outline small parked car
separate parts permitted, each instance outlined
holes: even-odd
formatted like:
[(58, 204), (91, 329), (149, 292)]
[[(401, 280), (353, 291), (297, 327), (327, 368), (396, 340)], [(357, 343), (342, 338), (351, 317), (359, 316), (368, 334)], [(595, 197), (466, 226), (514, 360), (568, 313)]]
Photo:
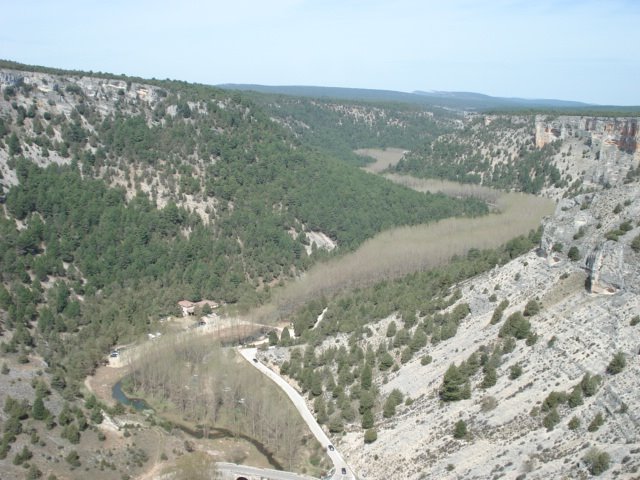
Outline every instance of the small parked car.
[(119, 356), (119, 352), (117, 351), (113, 351), (110, 353), (110, 357), (113, 358), (117, 358)]
[(341, 469), (341, 473), (342, 475), (346, 475), (347, 473), (347, 471), (345, 467), (342, 467)]

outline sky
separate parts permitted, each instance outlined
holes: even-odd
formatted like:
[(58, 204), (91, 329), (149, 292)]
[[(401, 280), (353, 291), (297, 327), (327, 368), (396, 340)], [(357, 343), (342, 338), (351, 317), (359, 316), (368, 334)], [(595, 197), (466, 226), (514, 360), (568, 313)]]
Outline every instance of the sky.
[(273, 85), (309, 85), (399, 90), (469, 91), (504, 97), (549, 98), (615, 105), (640, 105), (640, 0), (229, 0), (35, 0), (3, 1), (0, 19), (0, 58), (29, 64), (162, 79), (167, 78), (207, 84), (246, 83)]

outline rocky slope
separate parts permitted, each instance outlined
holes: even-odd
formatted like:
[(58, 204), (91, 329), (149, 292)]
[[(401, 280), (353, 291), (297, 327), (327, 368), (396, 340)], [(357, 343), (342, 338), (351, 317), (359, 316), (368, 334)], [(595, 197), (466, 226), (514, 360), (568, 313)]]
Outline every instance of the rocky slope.
[[(160, 87), (133, 81), (129, 79), (105, 78), (81, 75), (62, 75), (40, 72), (16, 70), (2, 68), (0, 72), (0, 87), (4, 95), (4, 101), (0, 103), (0, 116), (8, 119), (19, 127), (20, 154), (42, 166), (52, 163), (69, 164), (72, 157), (62, 145), (69, 143), (65, 125), (75, 121), (85, 132), (90, 145), (89, 151), (95, 154), (101, 145), (96, 132), (106, 118), (115, 115), (124, 117), (142, 115), (149, 127), (165, 124), (165, 119), (153, 114), (159, 103), (166, 99), (167, 91)], [(216, 210), (217, 201), (198, 195), (181, 195), (178, 187), (184, 174), (176, 173), (171, 180), (162, 172), (170, 169), (165, 159), (153, 167), (135, 162), (130, 157), (124, 165), (114, 158), (98, 161), (93, 175), (104, 179), (111, 185), (125, 188), (130, 199), (140, 190), (152, 196), (161, 208), (171, 200), (177, 200), (197, 212), (207, 222), (209, 218), (208, 212)], [(8, 148), (0, 148), (0, 172), (3, 178), (2, 182), (6, 188), (17, 182), (14, 170), (8, 162), (11, 155)], [(206, 159), (193, 152), (183, 157), (184, 163), (192, 163), (196, 172), (203, 173)], [(181, 117), (178, 111), (178, 98), (163, 107), (167, 118)], [(206, 106), (193, 103), (188, 106), (196, 111), (206, 112)], [(226, 102), (221, 101), (222, 108)]]
[(397, 172), (425, 178), (436, 178), (540, 194), (557, 199), (620, 183), (629, 170), (637, 167), (640, 155), (637, 151), (638, 131), (636, 117), (620, 118), (577, 116), (525, 115), (481, 115), (468, 113), (457, 129), (443, 133), (413, 149), (394, 167)]
[[(383, 397), (397, 388), (414, 400), (410, 406), (402, 406), (392, 419), (381, 419), (377, 442), (363, 445), (362, 432), (346, 433), (342, 445), (354, 467), (366, 478), (588, 478), (587, 452), (606, 452), (611, 458), (606, 478), (637, 478), (640, 465), (640, 399), (637, 394), (640, 384), (638, 318), (640, 311), (640, 253), (629, 246), (640, 234), (640, 185), (635, 182), (559, 201), (555, 215), (546, 222), (540, 249), (516, 259), (505, 266), (463, 283), (461, 303), (469, 303), (472, 312), (452, 339), (428, 346), (380, 385)], [(518, 340), (514, 350), (501, 356), (496, 385), (482, 389), (482, 371), (471, 376), (472, 397), (455, 402), (443, 402), (439, 396), (444, 373), (453, 361), (458, 365), (474, 352), (488, 350), (502, 341), (497, 335), (509, 314), (524, 310), (529, 300), (537, 299), (543, 308), (529, 319), (538, 339), (532, 346)], [(545, 427), (545, 400), (552, 391), (570, 393), (587, 373), (603, 377), (596, 393), (572, 408), (562, 401), (556, 408), (560, 421), (549, 429)], [(615, 352), (623, 353), (627, 366), (618, 374), (606, 372)], [(509, 302), (502, 321), (492, 326), (490, 321), (497, 304), (506, 298)], [(462, 439), (453, 438), (455, 422), (464, 419), (469, 433)], [(374, 348), (385, 339), (386, 322), (379, 323), (372, 341)], [(601, 413), (605, 423), (595, 430), (589, 425)], [(522, 375), (512, 379), (510, 373), (515, 364), (522, 367)], [(423, 366), (419, 357), (430, 355), (434, 362)]]
[(558, 141), (563, 145), (555, 157), (555, 163), (569, 181), (588, 189), (604, 186), (614, 185), (622, 181), (629, 170), (636, 167), (640, 161), (640, 151), (637, 147), (640, 137), (637, 118), (617, 118), (595, 117), (561, 116), (553, 118), (545, 116), (537, 116), (535, 123), (535, 142), (537, 149)]

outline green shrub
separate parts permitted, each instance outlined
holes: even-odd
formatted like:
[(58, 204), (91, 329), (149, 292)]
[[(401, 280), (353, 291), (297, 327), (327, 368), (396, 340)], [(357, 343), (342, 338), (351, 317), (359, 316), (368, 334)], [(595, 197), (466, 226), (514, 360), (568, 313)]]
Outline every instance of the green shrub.
[(499, 332), (499, 337), (513, 336), (517, 339), (525, 339), (529, 333), (531, 328), (530, 322), (525, 318), (521, 312), (515, 312), (509, 316), (502, 327)]
[(370, 428), (365, 431), (364, 438), (364, 442), (368, 444), (375, 442), (377, 439), (377, 430), (374, 428)]
[(632, 230), (633, 228), (633, 226), (630, 220), (627, 220), (619, 225), (619, 230), (626, 233), (627, 232)]
[(69, 452), (69, 453), (65, 458), (66, 461), (73, 467), (79, 467), (81, 464), (78, 452), (74, 450), (73, 450)]
[(402, 364), (404, 364), (411, 360), (413, 353), (412, 349), (409, 347), (407, 347), (402, 351), (400, 360)]
[(617, 242), (620, 236), (625, 232), (620, 231), (622, 230), (615, 229), (610, 231), (609, 231), (605, 234), (605, 238), (608, 240), (615, 241)]
[(481, 405), (481, 411), (483, 412), (487, 412), (492, 410), (496, 408), (498, 404), (498, 403), (495, 397), (491, 396), (487, 396), (482, 398)]
[(594, 432), (598, 430), (604, 423), (604, 418), (602, 414), (599, 411), (591, 422), (588, 427), (588, 431), (590, 432)]
[(570, 408), (574, 408), (578, 406), (583, 404), (582, 388), (579, 383), (573, 389), (567, 400), (568, 404)]
[(584, 374), (584, 375), (580, 383), (581, 388), (583, 393), (585, 397), (590, 397), (594, 395), (600, 387), (601, 379), (602, 378), (598, 375), (593, 376), (588, 372)]
[(424, 355), (421, 359), (421, 365), (427, 365), (431, 363), (433, 359), (432, 358), (430, 355)]
[(563, 403), (567, 400), (567, 396), (565, 392), (552, 391), (548, 395), (543, 402), (541, 409), (543, 412), (547, 412), (551, 410), (556, 408), (558, 405)]
[(581, 258), (581, 254), (579, 250), (576, 246), (572, 246), (569, 250), (567, 256), (568, 254), (568, 258), (572, 261), (577, 261)]
[(560, 422), (560, 418), (556, 408), (554, 408), (544, 417), (543, 421), (543, 425), (547, 428), (548, 431), (553, 430), (554, 427)]
[(527, 303), (523, 312), (523, 315), (526, 317), (534, 316), (535, 315), (539, 312), (541, 308), (540, 304), (537, 300), (533, 299), (532, 299), (527, 302)]
[(394, 398), (390, 396), (389, 396), (386, 400), (383, 407), (383, 417), (386, 418), (390, 418), (394, 416), (395, 414), (396, 405), (397, 405)]
[(585, 455), (584, 460), (588, 467), (590, 473), (595, 476), (599, 475), (604, 472), (609, 468), (610, 464), (610, 457), (608, 453), (600, 450), (596, 447), (592, 447)]
[(29, 460), (33, 457), (33, 455), (31, 451), (25, 446), (23, 446), (22, 450), (16, 454), (13, 460), (13, 464), (16, 465), (20, 465)]
[(499, 307), (494, 310), (490, 323), (493, 325), (499, 323), (502, 318), (503, 313), (503, 309), (502, 311)]
[(36, 465), (32, 464), (29, 469), (29, 470), (27, 474), (27, 480), (37, 480), (37, 479), (42, 477), (42, 472), (38, 469)]
[(460, 419), (461, 420), (457, 421), (454, 427), (453, 437), (457, 439), (459, 439), (463, 438), (468, 434), (466, 422), (464, 420)]
[(514, 351), (516, 346), (516, 342), (514, 338), (510, 336), (509, 336), (505, 338), (504, 339), (502, 343), (502, 352), (506, 354), (506, 353), (510, 353)]
[(625, 356), (623, 352), (617, 352), (605, 370), (608, 374), (615, 375), (621, 372), (625, 368), (626, 364), (626, 360)]
[(573, 416), (569, 422), (568, 424), (568, 428), (573, 431), (578, 429), (577, 428), (580, 426), (580, 422), (581, 423), (579, 418), (575, 416)]

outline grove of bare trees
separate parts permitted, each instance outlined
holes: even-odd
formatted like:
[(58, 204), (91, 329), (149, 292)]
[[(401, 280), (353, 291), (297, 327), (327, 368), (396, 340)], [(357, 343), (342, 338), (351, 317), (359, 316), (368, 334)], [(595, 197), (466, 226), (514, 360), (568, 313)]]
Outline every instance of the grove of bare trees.
[(205, 436), (213, 428), (222, 428), (254, 438), (285, 462), (287, 468), (294, 469), (301, 446), (305, 443), (306, 427), (285, 395), (273, 384), (245, 362), (233, 349), (223, 348), (206, 337), (194, 334), (188, 335), (168, 336), (146, 345), (143, 350), (131, 364), (130, 387), (137, 394), (141, 394), (153, 404), (164, 405), (190, 423), (203, 426)]

